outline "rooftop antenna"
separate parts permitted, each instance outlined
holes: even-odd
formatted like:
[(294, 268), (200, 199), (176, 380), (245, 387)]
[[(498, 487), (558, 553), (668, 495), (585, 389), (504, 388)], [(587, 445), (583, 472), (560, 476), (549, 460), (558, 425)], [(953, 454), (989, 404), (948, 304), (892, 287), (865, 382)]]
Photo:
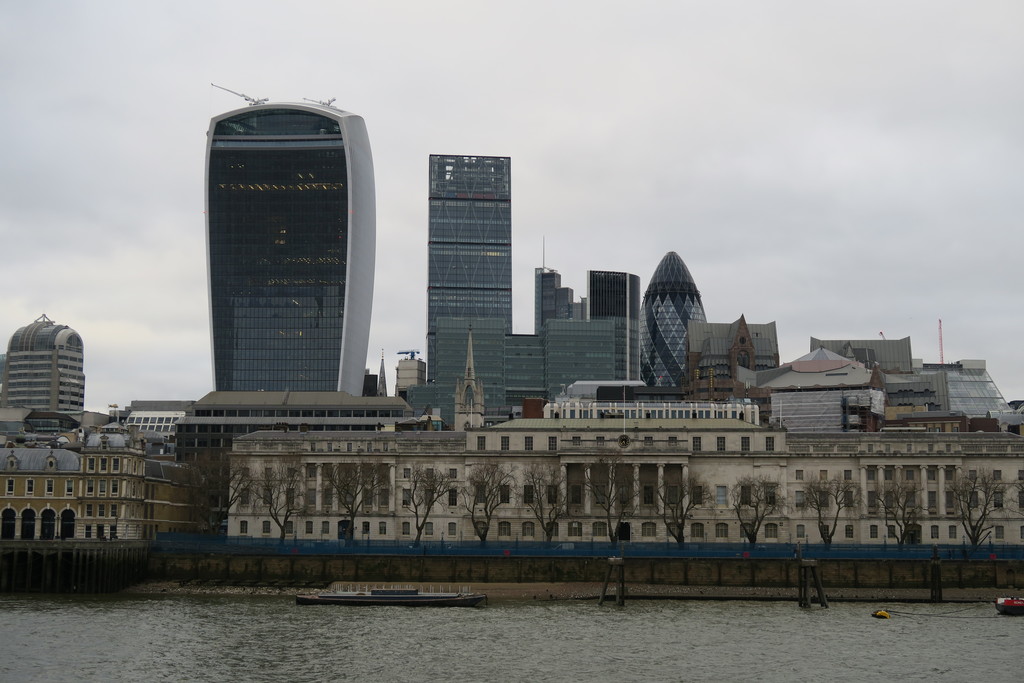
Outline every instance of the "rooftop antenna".
[(268, 98), (253, 98), (247, 95), (233, 91), (227, 88), (211, 83), (212, 86), (230, 93), (242, 98), (248, 102), (250, 106), (260, 105), (268, 102)]
[(942, 320), (938, 318), (938, 342), (939, 340), (940, 365), (944, 365), (944, 354), (943, 343), (942, 324)]
[(321, 105), (322, 106), (329, 107), (333, 108), (332, 105), (336, 100), (336, 98), (331, 98), (328, 100), (324, 101), (307, 98), (303, 98), (303, 100)]

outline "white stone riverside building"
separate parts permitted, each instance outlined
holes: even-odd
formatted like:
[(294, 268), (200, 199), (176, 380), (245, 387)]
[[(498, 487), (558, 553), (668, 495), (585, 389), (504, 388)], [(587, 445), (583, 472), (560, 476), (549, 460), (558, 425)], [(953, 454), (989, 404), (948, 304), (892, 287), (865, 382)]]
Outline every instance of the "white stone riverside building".
[[(351, 537), (362, 540), (416, 541), (419, 526), (422, 541), (477, 540), (476, 528), (486, 525), (488, 542), (545, 541), (545, 527), (558, 543), (608, 541), (620, 533), (632, 542), (673, 543), (681, 532), (686, 542), (737, 543), (746, 540), (743, 524), (756, 534), (756, 543), (822, 542), (821, 523), (834, 543), (971, 544), (971, 531), (979, 544), (1024, 544), (1024, 439), (1009, 433), (929, 433), (918, 431), (870, 433), (794, 434), (736, 419), (547, 419), (518, 419), (494, 427), (458, 432), (258, 432), (234, 439), (231, 458), (238, 494), (230, 512), (229, 535), (304, 540), (335, 540), (348, 530), (352, 515), (343, 501), (356, 502)], [(437, 494), (424, 499), (423, 490)]]

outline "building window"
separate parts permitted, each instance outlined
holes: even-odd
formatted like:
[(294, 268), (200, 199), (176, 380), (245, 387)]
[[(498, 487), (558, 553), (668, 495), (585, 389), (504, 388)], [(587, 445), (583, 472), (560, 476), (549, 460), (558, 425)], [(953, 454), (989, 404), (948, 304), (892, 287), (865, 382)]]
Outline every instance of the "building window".
[(509, 537), (512, 535), (511, 530), (511, 522), (507, 521), (502, 521), (498, 523), (498, 537)]
[[(458, 490), (453, 488), (448, 490), (448, 506), (453, 507), (458, 505)], [(480, 502), (478, 499), (476, 502)]]
[(568, 524), (567, 536), (572, 537), (582, 537), (582, 523), (578, 521), (570, 521)]
[(308, 535), (312, 535), (314, 531), (314, 525), (312, 520), (307, 520), (305, 523), (305, 533)]
[(65, 484), (65, 496), (73, 496), (73, 479), (66, 479)]
[(26, 479), (26, 495), (34, 495), (34, 479)]
[(778, 524), (774, 523), (766, 523), (765, 526), (765, 538), (774, 539), (778, 539)]
[(716, 486), (716, 505), (724, 506), (728, 504), (728, 495), (726, 486)]
[(876, 481), (876, 467), (868, 467), (866, 470), (866, 477), (867, 481)]
[(697, 452), (702, 450), (702, 441), (701, 437), (696, 437), (696, 436), (692, 438), (692, 450)]
[(696, 522), (691, 524), (690, 534), (691, 538), (695, 538), (703, 539), (705, 535), (704, 524), (699, 522)]
[(510, 440), (509, 436), (505, 435), (500, 437), (500, 448), (502, 451), (506, 451), (510, 450)]
[(750, 437), (744, 435), (741, 439), (741, 451), (750, 451)]
[(850, 539), (854, 539), (854, 526), (850, 524), (845, 525), (845, 538)]
[(330, 521), (322, 521), (320, 533), (323, 537), (330, 534)]
[(294, 534), (294, 522), (291, 520), (285, 522), (284, 531), (285, 535), (290, 535)]
[(402, 521), (401, 531), (402, 535), (406, 536), (410, 535), (410, 522), (406, 521)]
[(581, 437), (579, 436), (572, 436), (571, 441), (573, 446), (580, 446), (581, 444)]
[(798, 490), (794, 492), (794, 504), (796, 508), (803, 508), (805, 505), (805, 492), (802, 490)]
[(1004, 506), (1003, 499), (1003, 491), (993, 491), (993, 508), (1001, 508)]
[(6, 495), (14, 495), (14, 479), (8, 478), (6, 486)]
[(869, 537), (873, 539), (878, 539), (878, 526), (874, 524), (869, 526)]
[(242, 520), (239, 524), (239, 533), (243, 535), (248, 534), (248, 521)]
[(957, 539), (957, 525), (949, 525), (948, 530), (948, 539)]
[(765, 437), (765, 452), (775, 452), (775, 437)]
[(477, 436), (477, 444), (476, 449), (481, 451), (486, 450), (486, 436)]
[(510, 486), (506, 484), (502, 484), (499, 488), (499, 502), (503, 504), (508, 504), (510, 501)]
[(522, 527), (522, 536), (525, 538), (530, 538), (534, 537), (535, 530), (535, 526), (533, 522), (523, 522)]
[(796, 537), (801, 539), (806, 537), (806, 530), (805, 525), (799, 523), (796, 527)]
[(594, 522), (592, 525), (592, 539), (602, 539), (607, 537), (607, 522)]
[(528, 451), (532, 451), (534, 449), (533, 442), (533, 436), (525, 436), (524, 439), (524, 450)]
[(654, 498), (654, 485), (643, 485), (643, 504), (648, 505), (653, 505), (655, 501)]
[(931, 525), (930, 530), (930, 539), (939, 539), (939, 525)]
[(804, 474), (803, 470), (799, 469), (795, 470), (795, 480), (800, 481), (804, 480)]
[(996, 540), (1004, 540), (1005, 536), (1005, 532), (1004, 527), (1000, 525), (996, 525), (994, 528), (994, 535)]
[(527, 484), (523, 486), (523, 501), (524, 505), (530, 505), (534, 503), (534, 486)]
[(263, 534), (267, 534), (271, 533), (271, 522), (269, 521), (263, 521), (262, 524), (262, 532)]
[(548, 450), (553, 451), (557, 450), (557, 437), (549, 436), (548, 439)]
[(647, 538), (652, 538), (656, 537), (657, 533), (657, 526), (655, 522), (644, 522), (641, 527), (641, 536)]
[(723, 435), (716, 438), (716, 450), (720, 452), (726, 450), (726, 439)]
[(93, 504), (90, 503), (85, 505), (85, 513), (87, 517), (89, 517), (93, 516)]
[(426, 522), (424, 525), (424, 534), (428, 536), (432, 536), (434, 532), (433, 526), (433, 522)]
[(728, 524), (723, 522), (716, 523), (715, 532), (716, 538), (721, 539), (728, 538), (729, 534), (729, 529)]

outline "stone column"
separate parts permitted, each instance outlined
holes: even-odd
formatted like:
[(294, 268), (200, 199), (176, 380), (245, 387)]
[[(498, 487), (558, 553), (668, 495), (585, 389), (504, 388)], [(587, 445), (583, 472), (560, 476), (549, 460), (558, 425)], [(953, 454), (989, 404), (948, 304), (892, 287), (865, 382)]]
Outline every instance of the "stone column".
[(589, 484), (591, 473), (590, 463), (583, 466), (584, 472), (583, 495), (583, 502), (584, 512), (586, 515), (590, 515), (592, 511), (592, 498)]
[(664, 510), (665, 484), (664, 477), (664, 463), (657, 463), (657, 477), (656, 502), (659, 515), (664, 515)]

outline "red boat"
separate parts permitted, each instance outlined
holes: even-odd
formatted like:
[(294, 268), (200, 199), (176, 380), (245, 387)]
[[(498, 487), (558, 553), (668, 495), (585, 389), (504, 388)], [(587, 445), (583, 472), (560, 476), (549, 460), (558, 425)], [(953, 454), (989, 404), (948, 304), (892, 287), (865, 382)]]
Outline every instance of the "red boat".
[(1001, 614), (1015, 616), (1024, 616), (1024, 598), (1020, 597), (1000, 597), (995, 600), (995, 608)]

